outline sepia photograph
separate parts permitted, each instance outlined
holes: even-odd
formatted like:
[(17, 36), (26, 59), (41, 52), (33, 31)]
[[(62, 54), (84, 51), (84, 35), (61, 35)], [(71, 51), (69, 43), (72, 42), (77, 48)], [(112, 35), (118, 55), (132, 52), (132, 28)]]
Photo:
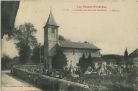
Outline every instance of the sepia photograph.
[(1, 3), (1, 63), (0, 61), (1, 71), (0, 86), (1, 91), (138, 91), (138, 0), (12, 0), (8, 1), (6, 0), (2, 0)]

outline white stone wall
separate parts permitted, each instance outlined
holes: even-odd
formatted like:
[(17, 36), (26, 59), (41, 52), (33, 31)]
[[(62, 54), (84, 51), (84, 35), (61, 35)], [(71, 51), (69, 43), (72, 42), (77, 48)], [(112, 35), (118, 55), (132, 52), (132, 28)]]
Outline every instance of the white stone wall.
[(65, 50), (67, 51), (64, 51), (65, 56), (66, 55), (68, 62), (68, 68), (70, 65), (72, 60), (72, 66), (76, 66), (76, 65), (79, 61), (80, 57), (82, 57), (82, 53), (74, 53), (70, 50)]
[(79, 61), (80, 57), (82, 57), (83, 53), (87, 59), (87, 57), (88, 57), (91, 52), (91, 56), (94, 57), (100, 57), (100, 55), (98, 51), (94, 51), (94, 52), (89, 50), (85, 50), (73, 49), (63, 49), (63, 53), (66, 55), (68, 62), (68, 68), (70, 65), (72, 60), (72, 66), (75, 66), (76, 68), (76, 65)]

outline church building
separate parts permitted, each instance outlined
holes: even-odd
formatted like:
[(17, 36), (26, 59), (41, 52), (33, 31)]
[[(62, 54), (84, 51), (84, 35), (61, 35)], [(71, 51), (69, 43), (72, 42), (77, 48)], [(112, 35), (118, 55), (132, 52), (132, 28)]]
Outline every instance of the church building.
[(88, 55), (91, 55), (91, 57), (101, 57), (100, 50), (100, 49), (93, 44), (89, 43), (87, 43), (73, 42), (68, 40), (62, 41), (57, 38), (59, 38), (58, 36), (58, 32), (61, 32), (58, 30), (59, 26), (56, 22), (51, 12), (50, 12), (46, 25), (44, 27), (44, 56), (45, 64), (46, 68), (50, 70), (51, 68), (52, 70), (52, 59), (55, 54), (56, 54), (57, 46), (60, 48), (65, 55), (68, 61), (68, 64), (69, 66), (71, 62), (73, 66), (77, 66), (75, 65), (79, 62), (80, 56), (81, 58), (84, 53), (85, 57), (88, 57)]

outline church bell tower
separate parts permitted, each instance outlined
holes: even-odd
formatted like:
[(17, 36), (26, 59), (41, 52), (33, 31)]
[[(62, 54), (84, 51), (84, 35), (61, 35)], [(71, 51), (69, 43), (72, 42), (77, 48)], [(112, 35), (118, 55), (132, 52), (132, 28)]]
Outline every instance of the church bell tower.
[(58, 27), (59, 27), (56, 22), (52, 14), (52, 12), (50, 12), (46, 25), (44, 27), (44, 54), (45, 68), (46, 69), (50, 71), (52, 70), (52, 59), (56, 52), (56, 46), (58, 42)]

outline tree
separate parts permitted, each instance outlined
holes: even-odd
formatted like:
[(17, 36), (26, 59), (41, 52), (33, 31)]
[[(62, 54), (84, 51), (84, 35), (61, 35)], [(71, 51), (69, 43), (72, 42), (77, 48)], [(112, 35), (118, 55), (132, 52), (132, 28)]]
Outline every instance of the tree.
[(83, 73), (86, 71), (87, 67), (86, 59), (84, 53), (80, 59), (79, 60), (79, 64), (78, 62), (77, 67), (78, 65), (82, 73)]
[(93, 69), (94, 67), (94, 62), (93, 64), (91, 54), (88, 55), (88, 59), (87, 57), (86, 59), (84, 53), (80, 59), (79, 58), (79, 63), (76, 65), (79, 66), (82, 73), (84, 73), (87, 69), (90, 65)]
[[(40, 55), (41, 57), (41, 62), (45, 61), (44, 60), (43, 58), (44, 54), (44, 46), (36, 46), (33, 50), (31, 60), (32, 58), (33, 62), (37, 64), (40, 63)], [(41, 55), (40, 53), (41, 51)]]
[(59, 40), (63, 41), (67, 40), (61, 35), (59, 35)]
[(54, 69), (65, 69), (63, 68), (67, 66), (67, 59), (64, 53), (60, 50), (58, 50), (57, 54), (53, 57), (52, 66)]
[(91, 54), (89, 54), (87, 60), (86, 58), (87, 62), (86, 60), (87, 64), (87, 66), (91, 66), (94, 70), (94, 64), (92, 60)]
[(19, 59), (21, 63), (25, 63), (30, 60), (31, 53), (31, 49), (33, 49), (36, 45), (37, 47), (37, 41), (34, 35), (34, 34), (37, 30), (34, 28), (33, 24), (29, 23), (25, 23), (24, 25), (20, 25), (18, 29), (17, 27), (13, 32), (13, 37), (15, 40), (16, 47), (19, 51)]
[(11, 67), (11, 63), (12, 59), (10, 58), (8, 57), (10, 56), (4, 55), (3, 55), (1, 59), (1, 66), (2, 70), (9, 69)]
[(37, 46), (33, 49), (31, 59), (33, 62), (37, 64), (40, 63), (40, 48), (41, 47)]
[(124, 58), (127, 62), (128, 58), (128, 54), (127, 47), (124, 53)]

